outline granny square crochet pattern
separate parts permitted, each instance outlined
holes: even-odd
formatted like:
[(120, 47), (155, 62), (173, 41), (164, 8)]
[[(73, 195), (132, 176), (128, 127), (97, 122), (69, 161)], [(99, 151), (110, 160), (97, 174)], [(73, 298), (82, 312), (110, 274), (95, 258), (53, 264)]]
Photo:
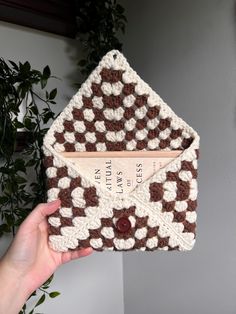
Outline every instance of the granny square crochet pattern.
[[(112, 50), (105, 55), (91, 74), (51, 126), (44, 138), (43, 149), (45, 155), (44, 162), (47, 177), (48, 201), (61, 198), (61, 207), (48, 218), (49, 228), (49, 243), (52, 249), (63, 252), (91, 246), (95, 250), (100, 251), (107, 250), (120, 251), (139, 250), (143, 251), (164, 250), (177, 250), (184, 251), (193, 249), (196, 238), (197, 174), (197, 161), (199, 154), (199, 136), (196, 131), (175, 114), (171, 109), (151, 87), (141, 79), (138, 75), (130, 66), (123, 54), (117, 50)], [(140, 151), (138, 150), (161, 151), (181, 150), (181, 154), (140, 184), (127, 195), (113, 194), (95, 182), (93, 183), (80, 173), (76, 166), (68, 159), (62, 156), (61, 152), (108, 151)]]

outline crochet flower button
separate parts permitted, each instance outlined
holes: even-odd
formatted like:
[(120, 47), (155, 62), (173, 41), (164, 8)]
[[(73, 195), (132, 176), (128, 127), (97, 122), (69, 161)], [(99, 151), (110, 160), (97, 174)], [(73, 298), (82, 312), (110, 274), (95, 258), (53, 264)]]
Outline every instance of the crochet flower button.
[[(140, 230), (146, 226), (148, 217), (137, 217), (135, 214), (135, 205), (128, 208), (118, 209), (113, 208), (113, 218), (101, 218), (101, 226), (97, 229), (89, 229), (90, 237), (89, 243), (94, 249), (101, 250), (105, 248), (115, 250), (129, 250), (133, 248), (136, 244), (140, 246), (139, 239), (135, 239), (135, 234), (137, 229)], [(87, 242), (83, 241), (79, 244), (87, 246)], [(146, 234), (143, 235), (146, 236)]]

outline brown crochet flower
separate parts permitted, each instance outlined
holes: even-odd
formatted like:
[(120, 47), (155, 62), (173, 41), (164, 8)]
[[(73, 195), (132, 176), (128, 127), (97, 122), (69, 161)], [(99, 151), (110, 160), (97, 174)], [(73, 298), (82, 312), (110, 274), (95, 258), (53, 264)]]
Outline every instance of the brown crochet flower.
[[(125, 240), (131, 238), (135, 238), (135, 232), (138, 228), (147, 227), (147, 222), (148, 216), (143, 217), (139, 217), (135, 215), (135, 206), (131, 206), (131, 207), (118, 210), (118, 209), (113, 208), (113, 218), (101, 218), (101, 227), (97, 229), (93, 230), (90, 229), (90, 239), (96, 239), (101, 238), (103, 242), (103, 247), (114, 247), (114, 242), (113, 244), (114, 239), (123, 239)], [(111, 227), (114, 232), (114, 237), (110, 238), (104, 237), (101, 231), (105, 227)]]
[(148, 217), (140, 217), (136, 216), (135, 211), (135, 206), (130, 206), (132, 207), (121, 209), (122, 210), (114, 209), (113, 210), (112, 227), (114, 227), (114, 232), (115, 238), (122, 239), (134, 238), (135, 231), (139, 228), (141, 228), (147, 226), (147, 221)]

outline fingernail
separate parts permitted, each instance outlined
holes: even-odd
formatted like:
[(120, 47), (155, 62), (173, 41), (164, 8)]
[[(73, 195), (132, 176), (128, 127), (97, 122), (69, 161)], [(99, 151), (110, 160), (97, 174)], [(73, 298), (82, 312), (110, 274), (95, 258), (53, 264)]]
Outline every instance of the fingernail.
[(57, 200), (54, 200), (50, 202), (48, 202), (49, 205), (53, 205), (59, 201), (61, 200), (59, 199), (55, 199)]

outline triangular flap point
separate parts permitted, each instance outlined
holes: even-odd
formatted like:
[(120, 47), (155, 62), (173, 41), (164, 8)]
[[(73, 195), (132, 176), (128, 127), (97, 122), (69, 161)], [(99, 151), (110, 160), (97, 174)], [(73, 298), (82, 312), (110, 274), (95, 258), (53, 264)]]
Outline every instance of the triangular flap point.
[(72, 98), (68, 105), (54, 122), (45, 137), (44, 142), (45, 146), (49, 145), (58, 152), (89, 151), (101, 151), (140, 150), (183, 150), (189, 147), (198, 134), (171, 110), (171, 109), (151, 87), (139, 77), (139, 76), (131, 67), (122, 53), (117, 50), (111, 50), (102, 58), (98, 65), (92, 72), (76, 94)]

